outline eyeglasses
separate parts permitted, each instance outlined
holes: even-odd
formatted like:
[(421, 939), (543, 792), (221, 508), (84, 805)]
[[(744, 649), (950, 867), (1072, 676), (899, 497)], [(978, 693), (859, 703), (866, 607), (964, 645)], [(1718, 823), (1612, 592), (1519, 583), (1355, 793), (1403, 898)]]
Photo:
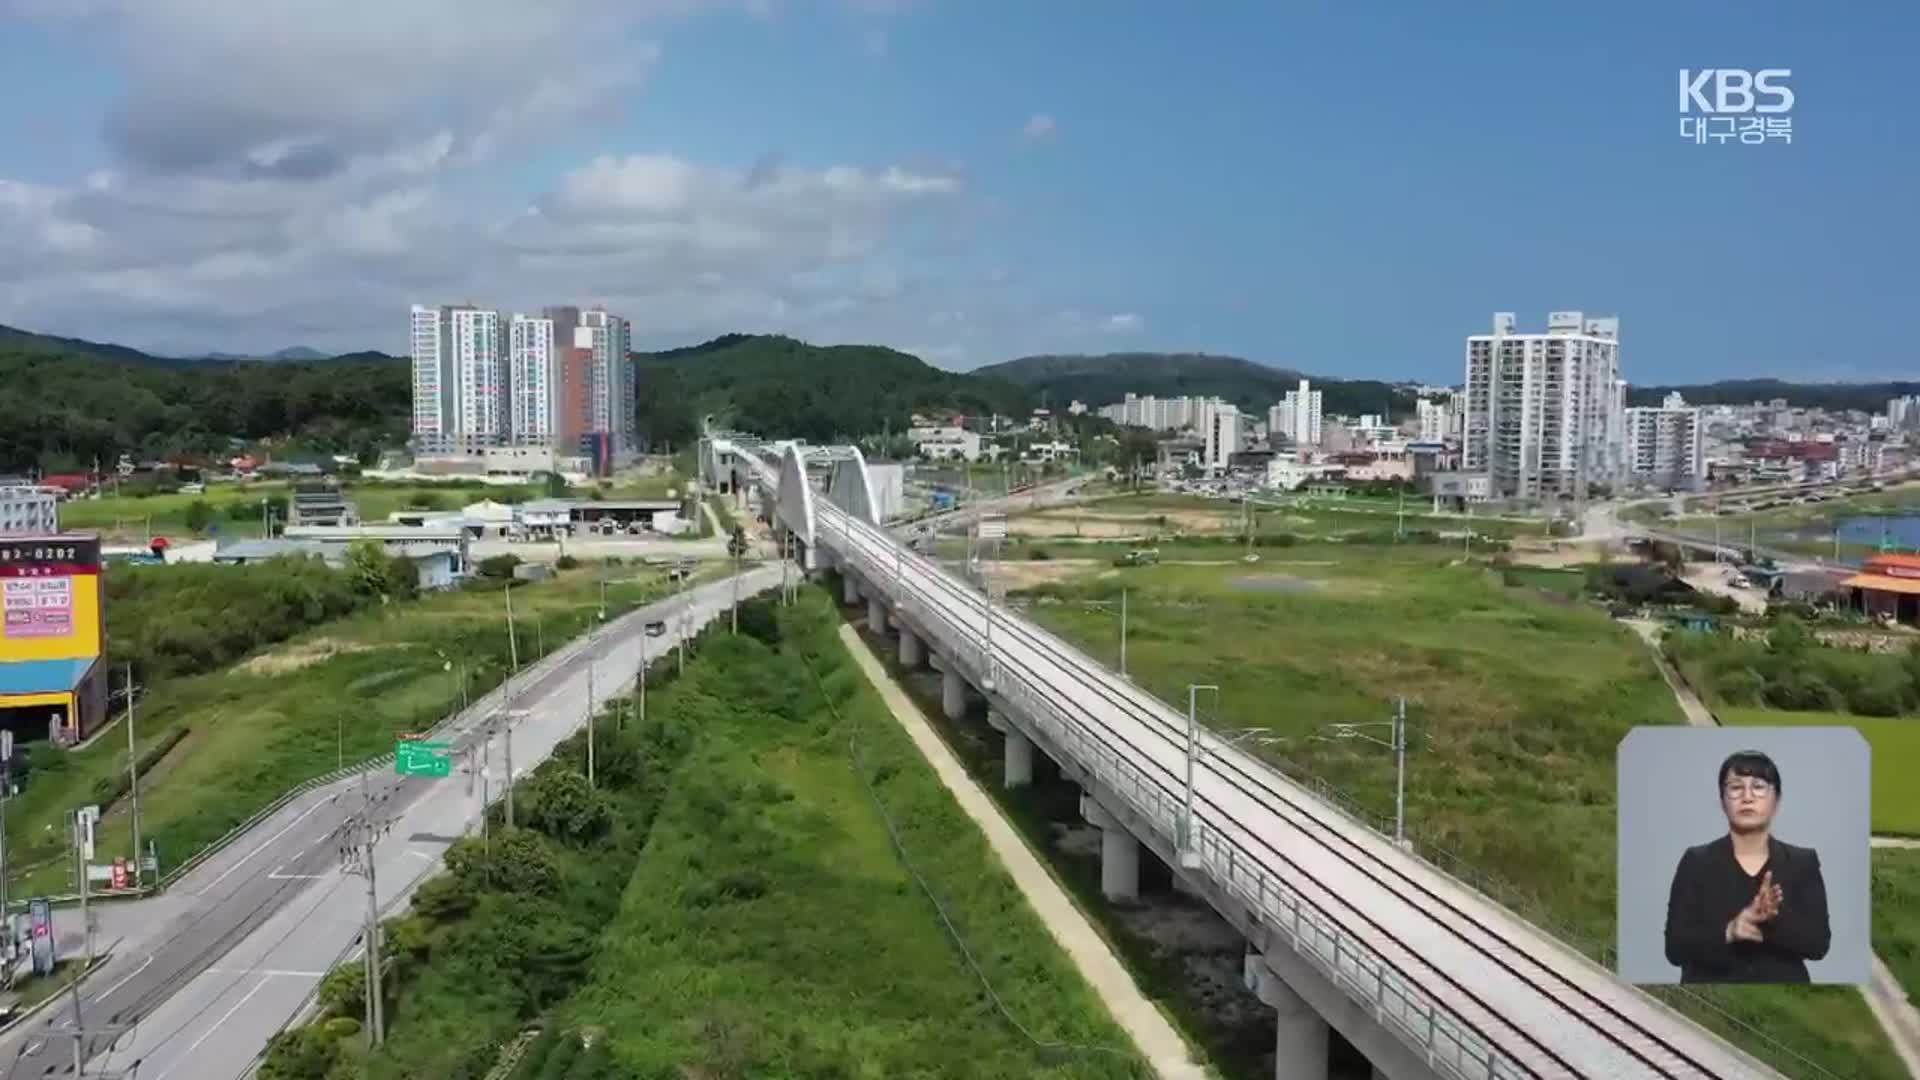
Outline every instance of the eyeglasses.
[(1750, 778), (1744, 781), (1736, 780), (1727, 782), (1723, 788), (1724, 797), (1735, 800), (1745, 793), (1755, 798), (1764, 798), (1772, 794), (1774, 789), (1771, 783), (1763, 779)]

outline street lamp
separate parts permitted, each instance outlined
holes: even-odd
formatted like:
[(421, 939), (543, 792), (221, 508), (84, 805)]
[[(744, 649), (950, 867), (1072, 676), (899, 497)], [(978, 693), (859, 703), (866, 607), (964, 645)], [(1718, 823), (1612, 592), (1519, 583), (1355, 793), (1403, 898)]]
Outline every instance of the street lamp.
[(1183, 869), (1199, 869), (1202, 863), (1196, 845), (1194, 811), (1196, 762), (1199, 755), (1199, 727), (1197, 717), (1197, 701), (1200, 691), (1211, 691), (1214, 695), (1215, 710), (1218, 711), (1219, 686), (1210, 684), (1190, 684), (1183, 811), (1179, 831), (1179, 862)]

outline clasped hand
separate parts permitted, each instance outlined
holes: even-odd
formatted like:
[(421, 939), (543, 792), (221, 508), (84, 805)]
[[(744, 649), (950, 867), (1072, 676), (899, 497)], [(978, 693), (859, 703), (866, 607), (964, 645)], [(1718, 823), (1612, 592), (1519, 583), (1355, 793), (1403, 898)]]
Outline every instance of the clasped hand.
[(1762, 929), (1764, 924), (1777, 915), (1783, 898), (1782, 889), (1772, 882), (1771, 870), (1762, 877), (1756, 896), (1727, 925), (1725, 933), (1728, 944), (1738, 941), (1757, 942), (1763, 940)]

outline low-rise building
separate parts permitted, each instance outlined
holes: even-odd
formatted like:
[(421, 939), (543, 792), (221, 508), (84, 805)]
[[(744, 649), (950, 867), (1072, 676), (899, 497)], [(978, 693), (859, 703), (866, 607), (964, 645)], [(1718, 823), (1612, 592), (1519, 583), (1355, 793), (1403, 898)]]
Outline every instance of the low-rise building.
[[(465, 528), (427, 525), (417, 527), (386, 525), (288, 527), (283, 539), (316, 545), (321, 557), (330, 563), (342, 562), (353, 544), (366, 541), (379, 542), (388, 555), (405, 557), (418, 563), (424, 556), (445, 554), (451, 558), (449, 571), (452, 577), (463, 577), (471, 572), (470, 549), (472, 535)], [(214, 561), (221, 561), (217, 553)]]
[(954, 425), (910, 428), (907, 438), (918, 453), (930, 460), (964, 460), (970, 462), (978, 460), (981, 455), (981, 438), (979, 434)]
[(1487, 473), (1471, 472), (1433, 473), (1431, 480), (1434, 510), (1463, 510), (1470, 505), (1489, 502), (1493, 497), (1493, 486), (1491, 477)]
[(1298, 454), (1276, 453), (1267, 463), (1265, 476), (1266, 486), (1278, 490), (1293, 491), (1315, 482), (1344, 477), (1344, 471), (1336, 464), (1303, 460)]
[(15, 487), (0, 487), (0, 536), (50, 535), (58, 533), (58, 496), (55, 491), (37, 486), (19, 486)]
[(357, 512), (336, 483), (303, 483), (295, 485), (289, 500), (288, 525), (350, 525), (359, 523)]

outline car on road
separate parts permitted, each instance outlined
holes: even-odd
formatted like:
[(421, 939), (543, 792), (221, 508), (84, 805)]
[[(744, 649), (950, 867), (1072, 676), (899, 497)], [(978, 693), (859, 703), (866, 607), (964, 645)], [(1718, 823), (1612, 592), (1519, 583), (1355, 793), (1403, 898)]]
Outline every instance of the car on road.
[(645, 633), (651, 637), (659, 637), (664, 635), (666, 628), (664, 620), (650, 620), (645, 625)]

